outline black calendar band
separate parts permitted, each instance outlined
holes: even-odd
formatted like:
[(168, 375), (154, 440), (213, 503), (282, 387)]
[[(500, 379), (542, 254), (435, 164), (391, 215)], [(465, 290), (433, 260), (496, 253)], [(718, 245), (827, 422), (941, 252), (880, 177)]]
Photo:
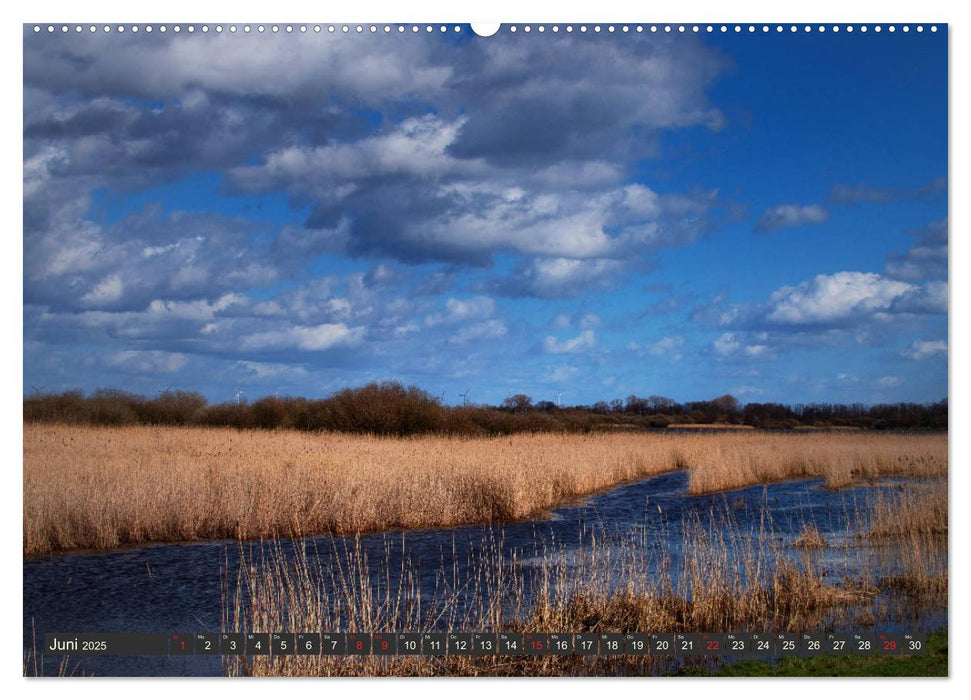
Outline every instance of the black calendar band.
[(923, 654), (926, 646), (926, 634), (871, 632), (847, 633), (546, 633), (524, 632), (381, 632), (369, 633), (345, 632), (139, 633), (45, 634), (43, 654), (51, 655), (228, 655), (280, 657), (285, 656), (527, 656), (534, 655), (717, 657), (794, 657), (820, 655), (878, 655)]

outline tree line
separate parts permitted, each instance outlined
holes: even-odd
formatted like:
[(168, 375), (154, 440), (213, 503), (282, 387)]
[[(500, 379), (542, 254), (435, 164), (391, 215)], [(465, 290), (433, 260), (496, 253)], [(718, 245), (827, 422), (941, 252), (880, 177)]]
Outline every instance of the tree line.
[(425, 390), (391, 381), (343, 390), (323, 399), (267, 396), (250, 403), (243, 400), (211, 404), (199, 392), (165, 391), (151, 398), (119, 390), (101, 389), (87, 395), (80, 391), (30, 394), (23, 399), (23, 421), (100, 425), (173, 425), (347, 432), (402, 436), (434, 433), (475, 436), (506, 435), (521, 432), (588, 432), (612, 430), (660, 429), (681, 425), (745, 425), (763, 429), (835, 428), (885, 430), (915, 429), (946, 430), (948, 426), (948, 400), (928, 404), (904, 403), (875, 405), (814, 403), (810, 404), (742, 403), (730, 394), (705, 401), (680, 402), (656, 395), (597, 402), (591, 405), (562, 407), (550, 401), (535, 401), (526, 394), (509, 395), (500, 405), (446, 406)]

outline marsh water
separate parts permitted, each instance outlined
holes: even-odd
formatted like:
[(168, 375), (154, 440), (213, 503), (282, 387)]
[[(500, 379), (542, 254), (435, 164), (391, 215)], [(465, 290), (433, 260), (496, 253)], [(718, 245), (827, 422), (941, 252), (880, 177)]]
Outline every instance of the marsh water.
[[(901, 488), (895, 480), (835, 491), (824, 488), (821, 480), (799, 480), (702, 496), (687, 496), (687, 473), (676, 472), (624, 485), (552, 512), (540, 519), (494, 525), (333, 537), (327, 536), (274, 542), (274, 551), (285, 559), (298, 547), (323, 570), (349, 572), (348, 561), (367, 559), (375, 599), (400, 594), (404, 577), (408, 577), (408, 596), (420, 596), (430, 608), (446, 599), (453, 624), (461, 626), (463, 610), (478, 593), (484, 561), (500, 560), (528, 585), (553, 557), (566, 567), (595, 549), (602, 553), (641, 547), (652, 554), (643, 558), (644, 566), (666, 567), (668, 571), (644, 572), (648, 575), (671, 575), (684, 555), (684, 523), (718, 530), (729, 518), (735, 537), (770, 538), (787, 548), (807, 524), (815, 526), (830, 546), (812, 552), (813, 565), (835, 581), (854, 575), (867, 551), (852, 536), (861, 507), (874, 490)], [(216, 542), (149, 546), (108, 552), (64, 554), (24, 560), (24, 650), (42, 647), (45, 633), (111, 632), (222, 632), (225, 590), (234, 590), (241, 557), (258, 559), (259, 543)], [(70, 658), (66, 671), (86, 675), (222, 675), (220, 657), (86, 657)], [(912, 631), (924, 631), (947, 624), (944, 611), (908, 621), (881, 620), (881, 630), (898, 624)], [(44, 675), (57, 675), (62, 658), (46, 655), (41, 662)]]

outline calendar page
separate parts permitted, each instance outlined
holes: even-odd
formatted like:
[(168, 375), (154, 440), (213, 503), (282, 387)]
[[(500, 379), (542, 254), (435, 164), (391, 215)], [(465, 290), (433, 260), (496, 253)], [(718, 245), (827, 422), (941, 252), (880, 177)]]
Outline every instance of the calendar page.
[(946, 22), (652, 23), (644, 6), (626, 22), (305, 22), (27, 23), (23, 25), (23, 676), (399, 677), (948, 676), (949, 26)]

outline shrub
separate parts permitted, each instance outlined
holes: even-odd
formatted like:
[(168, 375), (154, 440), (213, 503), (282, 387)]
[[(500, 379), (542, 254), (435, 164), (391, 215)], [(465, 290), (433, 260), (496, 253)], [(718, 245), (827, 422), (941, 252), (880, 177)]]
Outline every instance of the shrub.
[(334, 428), (341, 431), (403, 436), (441, 431), (444, 423), (444, 409), (430, 394), (416, 387), (406, 387), (396, 382), (373, 383), (357, 389), (346, 389), (339, 392), (326, 401), (330, 409)]
[(261, 398), (251, 406), (252, 422), (255, 427), (266, 429), (289, 427), (290, 421), (290, 412), (284, 401), (275, 396)]

